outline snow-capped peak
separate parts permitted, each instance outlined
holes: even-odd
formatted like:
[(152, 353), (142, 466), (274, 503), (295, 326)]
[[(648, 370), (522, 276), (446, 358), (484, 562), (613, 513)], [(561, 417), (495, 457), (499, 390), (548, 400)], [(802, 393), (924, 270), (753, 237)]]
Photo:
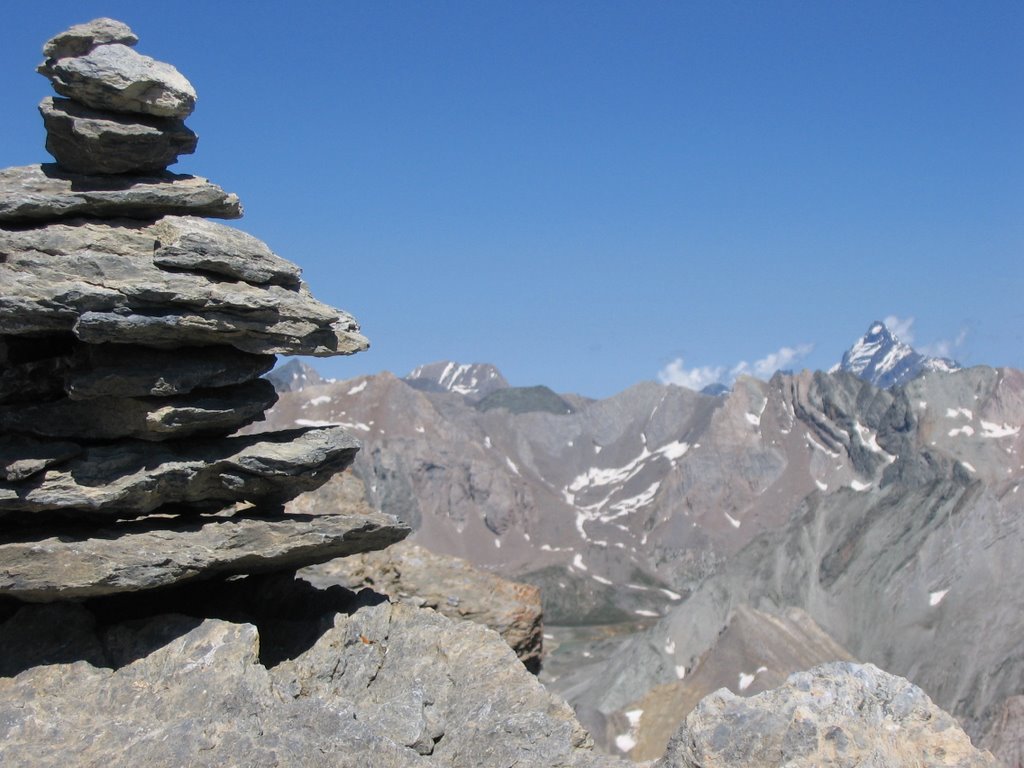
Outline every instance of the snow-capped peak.
[(507, 388), (508, 383), (499, 371), (492, 365), (484, 363), (464, 364), (447, 361), (443, 361), (420, 366), (403, 378), (406, 383), (420, 390), (440, 392), (450, 392), (474, 399), (479, 399), (497, 390)]
[(830, 371), (842, 370), (850, 372), (882, 388), (897, 386), (918, 376), (922, 371), (929, 370), (950, 372), (960, 369), (959, 363), (946, 358), (928, 357), (917, 352), (891, 332), (883, 322), (874, 321), (864, 335), (844, 354), (841, 362)]

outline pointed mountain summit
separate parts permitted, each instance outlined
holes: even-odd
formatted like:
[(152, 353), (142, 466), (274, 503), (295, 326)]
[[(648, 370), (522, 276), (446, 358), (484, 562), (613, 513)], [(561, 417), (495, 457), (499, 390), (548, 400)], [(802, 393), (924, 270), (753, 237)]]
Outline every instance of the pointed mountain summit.
[(278, 393), (299, 391), (307, 387), (316, 386), (328, 383), (319, 373), (316, 369), (299, 359), (293, 358), (264, 376), (271, 382)]
[(868, 330), (843, 356), (841, 362), (829, 372), (848, 371), (882, 389), (902, 385), (928, 370), (953, 371), (961, 369), (959, 364), (948, 358), (926, 356), (916, 351), (893, 334), (882, 321), (874, 321)]
[(463, 364), (447, 361), (442, 361), (419, 366), (402, 379), (406, 383), (419, 390), (429, 392), (450, 392), (462, 395), (473, 400), (478, 400), (498, 390), (508, 388), (508, 382), (496, 367), (485, 363)]

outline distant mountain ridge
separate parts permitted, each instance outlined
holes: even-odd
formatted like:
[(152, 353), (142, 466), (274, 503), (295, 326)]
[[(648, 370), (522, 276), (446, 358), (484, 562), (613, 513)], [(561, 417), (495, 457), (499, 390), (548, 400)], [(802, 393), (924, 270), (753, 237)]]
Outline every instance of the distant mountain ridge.
[(419, 366), (401, 379), (414, 388), (428, 392), (450, 392), (478, 400), (509, 386), (508, 382), (494, 365), (483, 363), (463, 364), (447, 361), (442, 361)]
[(915, 378), (925, 371), (953, 372), (962, 368), (958, 363), (948, 358), (923, 355), (901, 340), (881, 321), (874, 321), (866, 332), (843, 356), (841, 362), (832, 368), (830, 372), (841, 370), (849, 372), (883, 389), (899, 386)]
[[(753, 659), (725, 631), (739, 617), (742, 637), (802, 634), (809, 644), (793, 661), (809, 665), (819, 629), (861, 661), (877, 661), (917, 682), (980, 737), (1024, 673), (1024, 660), (1012, 655), (1024, 609), (1024, 560), (1008, 554), (1024, 547), (1024, 373), (1011, 369), (934, 367), (876, 322), (844, 358), (851, 371), (776, 373), (769, 382), (740, 375), (729, 392), (714, 396), (671, 385), (643, 382), (602, 401), (511, 386), (488, 368), (440, 362), (402, 380), (386, 372), (284, 393), (267, 418), (266, 427), (342, 424), (364, 444), (354, 463), (371, 505), (409, 522), (421, 546), (463, 558), (542, 588), (547, 622), (569, 626), (659, 622), (624, 645), (578, 645), (581, 666), (547, 681), (575, 705), (580, 718), (602, 744), (628, 743), (633, 714), (656, 686), (738, 681), (737, 692), (748, 693), (787, 671), (769, 658)], [(921, 370), (948, 371), (881, 389), (865, 376), (909, 377), (916, 362)], [(685, 700), (692, 692), (662, 689), (664, 700)], [(316, 494), (325, 509), (332, 505), (330, 482)], [(490, 401), (478, 394), (488, 380), (493, 388)], [(790, 608), (805, 611), (806, 621), (785, 614)]]
[(276, 368), (265, 376), (274, 386), (278, 393), (300, 391), (305, 388), (325, 384), (329, 381), (322, 377), (316, 369), (294, 357)]

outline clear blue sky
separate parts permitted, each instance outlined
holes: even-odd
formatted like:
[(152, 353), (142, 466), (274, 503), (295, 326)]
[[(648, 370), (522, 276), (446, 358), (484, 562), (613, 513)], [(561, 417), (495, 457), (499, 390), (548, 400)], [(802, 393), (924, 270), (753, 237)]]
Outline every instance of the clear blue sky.
[(829, 367), (875, 318), (911, 319), (915, 346), (942, 347), (966, 364), (1024, 365), (1024, 3), (1014, 2), (397, 2), (106, 2), (5, 3), (0, 88), (4, 110), (0, 166), (46, 161), (37, 102), (52, 91), (35, 69), (44, 40), (71, 24), (106, 14), (129, 23), (140, 37), (138, 51), (172, 63), (195, 84), (200, 102), (188, 124), (200, 134), (199, 150), (172, 169), (204, 175), (241, 196), (248, 214), (237, 224), (300, 265), (316, 296), (355, 314), (374, 345), (368, 353), (314, 364), (338, 378), (387, 369), (402, 374), (421, 363), (442, 359), (494, 362), (512, 382), (604, 397), (667, 368), (729, 372), (744, 360), (751, 370), (784, 347), (798, 351), (787, 367)]

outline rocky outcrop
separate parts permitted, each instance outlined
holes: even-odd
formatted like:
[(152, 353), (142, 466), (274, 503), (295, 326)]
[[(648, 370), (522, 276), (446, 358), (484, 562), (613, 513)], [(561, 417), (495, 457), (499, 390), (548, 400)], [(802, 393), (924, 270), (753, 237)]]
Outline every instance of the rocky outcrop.
[(119, 764), (127, 753), (140, 765), (225, 765), (455, 767), (505, 765), (622, 768), (623, 762), (593, 752), (570, 708), (545, 690), (492, 631), (402, 603), (391, 604), (367, 591), (357, 596), (338, 587), (324, 591), (282, 578), (249, 579), (175, 591), (162, 597), (164, 605), (188, 612), (124, 620), (140, 610), (141, 601), (22, 607), (0, 626), (5, 653), (0, 665), (0, 743), (0, 758), (10, 765), (65, 766), (71, 749), (78, 764)]
[(880, 768), (998, 768), (992, 754), (976, 750), (954, 719), (933, 704), (921, 689), (870, 664), (834, 663), (791, 675), (784, 686), (746, 699), (723, 689), (703, 699), (670, 742), (667, 755), (656, 763), (656, 768)]
[(242, 215), (242, 207), (238, 198), (203, 178), (164, 172), (141, 176), (89, 176), (75, 173), (53, 164), (44, 164), (0, 169), (0, 224), (9, 225), (28, 224), (75, 217), (156, 219), (165, 215), (200, 216), (235, 219)]
[(436, 554), (414, 544), (404, 542), (378, 552), (370, 552), (303, 569), (301, 575), (320, 587), (338, 584), (353, 589), (368, 587), (403, 602), (432, 609), (453, 619), (464, 619), (490, 627), (499, 633), (530, 671), (536, 672), (540, 669), (543, 641), (543, 632), (540, 590), (535, 587), (509, 581), (472, 566), (466, 560)]

